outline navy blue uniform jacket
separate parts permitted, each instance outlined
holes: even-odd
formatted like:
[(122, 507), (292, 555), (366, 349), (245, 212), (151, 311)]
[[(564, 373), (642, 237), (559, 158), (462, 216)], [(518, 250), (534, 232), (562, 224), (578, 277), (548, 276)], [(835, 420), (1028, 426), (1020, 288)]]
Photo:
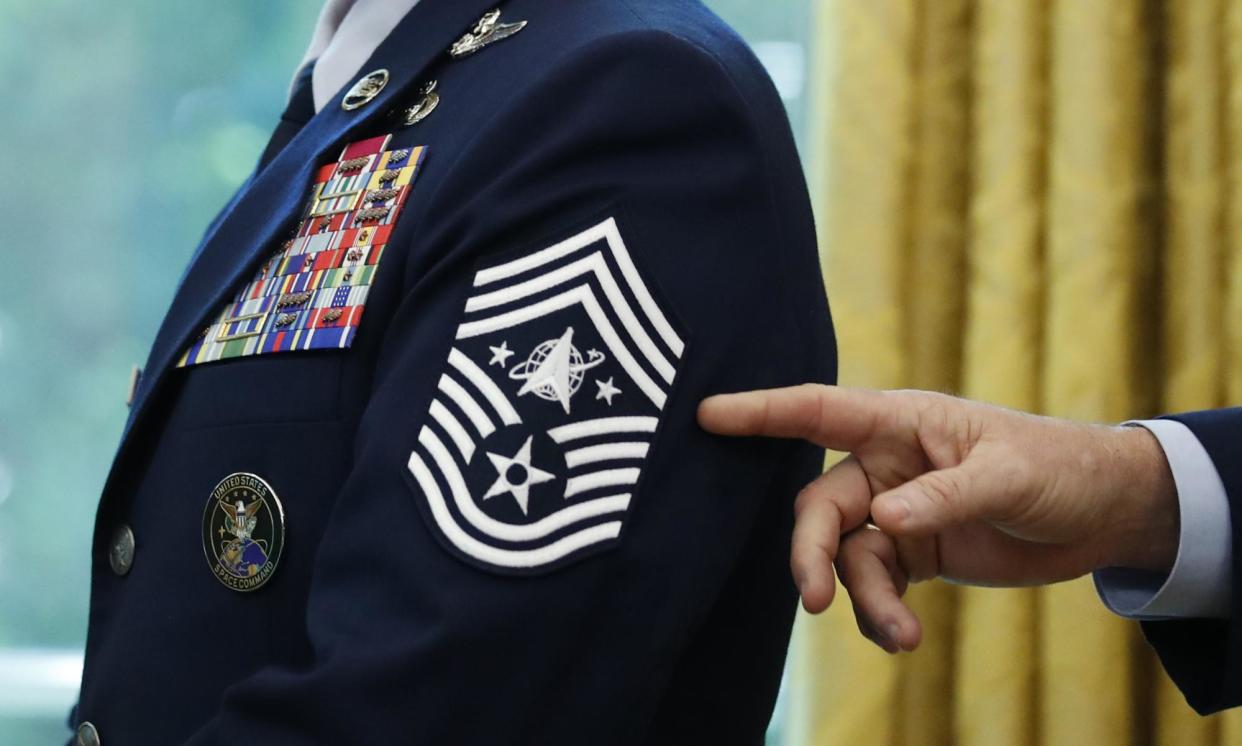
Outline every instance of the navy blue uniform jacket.
[[(512, 0), (501, 5), (503, 22), (529, 21), (520, 32), (456, 59), (445, 52), (492, 4), (477, 0), (423, 0), (376, 50), (361, 72), (386, 69), (389, 78), (374, 99), (346, 112), (340, 93), (261, 166), (207, 230), (157, 335), (97, 512), (86, 667), (74, 723), (92, 722), (105, 744), (525, 744), (760, 743), (776, 696), (796, 600), (787, 567), (793, 493), (821, 470), (822, 451), (804, 444), (711, 437), (695, 426), (696, 403), (712, 393), (835, 379), (836, 358), (806, 189), (782, 104), (758, 62), (729, 29), (694, 0)], [(237, 473), (259, 476), (275, 495), (262, 505), (252, 491), (212, 497), (220, 480)], [(131, 567), (121, 575), (109, 565), (112, 542), (126, 525), (136, 538)], [(440, 102), (422, 122), (405, 127), (404, 116), (432, 79)], [(274, 536), (277, 498), (284, 514), (283, 550)]]
[(1169, 417), (1186, 425), (1206, 449), (1221, 478), (1230, 502), (1233, 542), (1232, 614), (1229, 620), (1188, 620), (1145, 622), (1143, 626), (1146, 637), (1155, 648), (1164, 667), (1195, 709), (1202, 714), (1242, 705), (1242, 589), (1238, 586), (1242, 577), (1242, 500), (1242, 408), (1229, 408), (1177, 415)]

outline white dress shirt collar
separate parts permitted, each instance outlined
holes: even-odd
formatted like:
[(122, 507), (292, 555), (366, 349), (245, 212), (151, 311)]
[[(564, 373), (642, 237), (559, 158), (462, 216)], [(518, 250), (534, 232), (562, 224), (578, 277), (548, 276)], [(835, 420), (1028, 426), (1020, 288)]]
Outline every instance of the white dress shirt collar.
[(312, 89), (315, 111), (320, 111), (342, 88), (359, 74), (362, 66), (375, 50), (419, 0), (327, 0), (322, 10), (299, 70), (311, 61), (316, 61), (312, 79)]

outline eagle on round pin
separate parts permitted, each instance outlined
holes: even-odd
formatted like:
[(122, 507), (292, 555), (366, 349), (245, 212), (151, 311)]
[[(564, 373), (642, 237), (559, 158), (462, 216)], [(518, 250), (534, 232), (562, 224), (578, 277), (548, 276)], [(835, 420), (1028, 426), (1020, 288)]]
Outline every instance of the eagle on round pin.
[(283, 507), (274, 490), (263, 478), (250, 473), (240, 472), (226, 476), (212, 490), (204, 510), (202, 530), (203, 551), (212, 574), (226, 587), (241, 592), (257, 590), (269, 581), (279, 562), (285, 541), (285, 520)]
[(403, 122), (405, 126), (411, 126), (419, 123), (426, 119), (438, 106), (440, 101), (440, 95), (436, 92), (437, 80), (431, 80), (419, 89), (418, 98), (413, 105), (403, 111)]
[(526, 20), (510, 23), (500, 23), (501, 10), (493, 9), (482, 16), (473, 29), (462, 36), (449, 49), (450, 56), (456, 59), (471, 55), (489, 44), (511, 37), (523, 29), (527, 24)]
[(383, 89), (387, 85), (389, 78), (389, 70), (381, 68), (366, 74), (356, 82), (343, 97), (341, 105), (345, 111), (351, 111), (357, 109), (373, 100)]

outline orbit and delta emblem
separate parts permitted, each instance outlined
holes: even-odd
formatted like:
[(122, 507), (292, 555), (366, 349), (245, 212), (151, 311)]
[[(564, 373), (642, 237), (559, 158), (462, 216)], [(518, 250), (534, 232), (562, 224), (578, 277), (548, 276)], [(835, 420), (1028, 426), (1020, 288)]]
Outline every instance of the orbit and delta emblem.
[(284, 545), (285, 531), (283, 508), (275, 492), (267, 482), (254, 474), (234, 473), (221, 480), (211, 492), (203, 516), (203, 550), (212, 574), (226, 587), (239, 592), (253, 591), (267, 583), (277, 567)]
[(536, 347), (525, 362), (511, 369), (508, 374), (510, 379), (522, 381), (523, 385), (518, 392), (518, 397), (531, 392), (541, 399), (560, 403), (566, 413), (570, 413), (570, 401), (583, 382), (585, 372), (603, 363), (607, 357), (601, 352), (594, 349), (589, 350), (586, 359), (572, 343), (573, 328), (569, 327), (559, 338), (546, 340)]

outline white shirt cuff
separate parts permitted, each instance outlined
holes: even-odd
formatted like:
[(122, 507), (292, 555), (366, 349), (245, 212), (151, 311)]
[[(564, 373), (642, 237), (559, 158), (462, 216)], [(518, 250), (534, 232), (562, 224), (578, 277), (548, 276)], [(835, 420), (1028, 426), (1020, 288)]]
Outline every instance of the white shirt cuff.
[(1177, 491), (1180, 516), (1180, 533), (1178, 554), (1169, 575), (1126, 568), (1107, 568), (1094, 572), (1096, 588), (1104, 604), (1115, 613), (1132, 619), (1155, 620), (1194, 618), (1229, 618), (1232, 598), (1232, 529), (1229, 500), (1220, 476), (1207, 452), (1188, 427), (1174, 420), (1143, 420), (1124, 423), (1141, 426), (1150, 431), (1160, 444), (1168, 461)]

